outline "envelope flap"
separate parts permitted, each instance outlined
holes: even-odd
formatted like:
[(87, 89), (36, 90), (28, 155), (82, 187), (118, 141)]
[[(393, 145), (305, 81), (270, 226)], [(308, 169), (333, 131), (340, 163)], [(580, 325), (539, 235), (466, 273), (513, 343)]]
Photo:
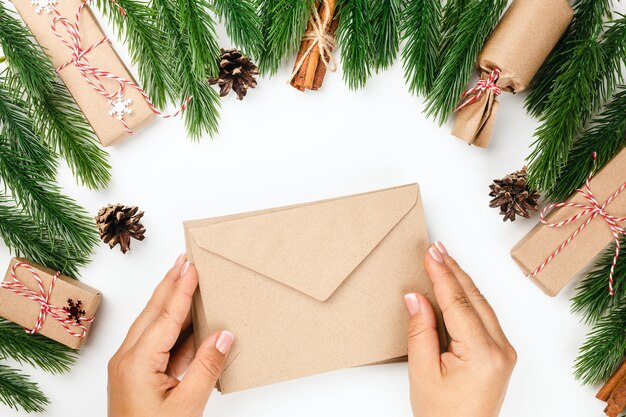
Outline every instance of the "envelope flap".
[(237, 219), (190, 229), (190, 233), (197, 245), (206, 250), (232, 261), (321, 301), (327, 300), (337, 288), (386, 236), (417, 202), (419, 191), (417, 184), (306, 205)]

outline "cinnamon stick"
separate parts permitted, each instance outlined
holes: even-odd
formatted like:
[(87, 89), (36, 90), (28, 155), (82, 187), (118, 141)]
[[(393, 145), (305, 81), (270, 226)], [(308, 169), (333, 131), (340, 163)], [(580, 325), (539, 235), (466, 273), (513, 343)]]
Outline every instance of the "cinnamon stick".
[(619, 367), (614, 374), (610, 377), (606, 383), (600, 390), (595, 397), (606, 402), (609, 398), (614, 390), (618, 387), (624, 378), (626, 378), (626, 361), (624, 361)]
[(626, 378), (623, 378), (612, 392), (609, 397), (607, 402), (607, 406), (604, 410), (608, 417), (617, 417), (626, 407)]
[[(319, 90), (321, 87), (328, 69), (326, 65), (318, 65), (316, 70), (315, 75), (311, 89), (315, 91)], [(330, 29), (329, 34), (334, 37), (338, 27), (339, 23), (339, 19), (333, 19)], [(330, 59), (330, 54), (334, 51), (330, 50), (326, 57), (327, 60)]]
[[(320, 54), (319, 43), (313, 47), (310, 55), (305, 78), (304, 83), (304, 89), (312, 89), (316, 71), (318, 67), (320, 59)], [(332, 26), (335, 8), (335, 0), (327, 0), (327, 3), (322, 1), (319, 12), (321, 23), (327, 22), (324, 27), (324, 32), (328, 32), (330, 26)]]
[[(308, 67), (308, 61), (309, 57), (306, 57), (303, 62), (297, 73), (290, 82), (290, 86), (291, 85), (301, 91), (304, 91), (304, 80), (306, 75), (306, 71)], [(301, 46), (297, 54), (296, 59), (294, 65), (294, 71), (296, 69), (304, 54), (311, 44), (312, 40), (303, 39)], [(311, 32), (313, 28), (312, 20), (309, 20), (307, 26), (305, 33)], [(316, 3), (316, 7), (320, 7), (320, 5)]]

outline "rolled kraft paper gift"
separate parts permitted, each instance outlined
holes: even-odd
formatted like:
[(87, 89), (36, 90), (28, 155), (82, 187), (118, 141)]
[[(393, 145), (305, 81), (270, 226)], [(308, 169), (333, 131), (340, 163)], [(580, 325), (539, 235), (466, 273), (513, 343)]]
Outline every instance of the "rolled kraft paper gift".
[[(482, 80), (487, 80), (495, 68), (501, 71), (495, 85), (504, 91), (515, 93), (524, 91), (567, 29), (573, 17), (572, 7), (564, 0), (514, 0), (484, 46), (478, 60), (478, 65)], [(474, 102), (459, 109), (452, 134), (474, 146), (487, 147), (489, 143), (496, 113), (498, 108), (497, 93), (491, 89), (487, 89)]]
[[(115, 115), (109, 115), (110, 108), (109, 99), (99, 93), (89, 85), (75, 65), (69, 64), (58, 72), (60, 76), (104, 147), (117, 143), (130, 135)], [(17, 10), (35, 37), (38, 43), (49, 56), (55, 68), (59, 68), (72, 58), (72, 50), (57, 37), (52, 29), (52, 22), (56, 15), (54, 11), (48, 13), (44, 10), (39, 10), (28, 0), (12, 0)], [(91, 66), (134, 82), (132, 76), (109, 42), (105, 41), (84, 55)], [(124, 120), (132, 131), (136, 131), (152, 120), (156, 116), (140, 93), (134, 88), (126, 87), (123, 91), (123, 98), (132, 100), (132, 113), (124, 115)], [(106, 37), (89, 7), (85, 6), (80, 15), (79, 24), (81, 39), (81, 47), (85, 50)], [(63, 0), (57, 2), (55, 7), (61, 15), (73, 24), (78, 9), (82, 2), (81, 0)], [(114, 93), (119, 89), (119, 82), (108, 78), (99, 77), (107, 92)], [(69, 33), (62, 23), (57, 23), (56, 27), (58, 32), (66, 41), (70, 41)]]
[[(526, 275), (530, 277), (548, 296), (556, 296), (560, 290), (569, 283), (571, 279), (587, 267), (615, 239), (608, 221), (601, 215), (596, 215), (587, 226), (567, 243), (569, 238), (593, 215), (589, 213), (561, 227), (549, 227), (539, 222), (511, 251), (511, 255)], [(626, 191), (618, 193), (626, 182), (626, 148), (601, 170), (594, 175), (590, 182), (590, 190), (601, 207), (612, 197), (616, 195), (605, 208), (605, 212), (615, 218), (626, 217)], [(545, 219), (548, 223), (557, 224), (582, 213), (584, 209), (573, 207), (563, 207), (553, 210)], [(576, 203), (590, 208), (593, 204), (577, 191), (566, 203)], [(609, 295), (609, 276), (607, 276), (607, 298)], [(624, 227), (626, 223), (617, 221), (617, 226)], [(556, 250), (562, 248), (555, 256)], [(625, 277), (614, 277), (618, 280)], [(626, 256), (623, 252), (620, 256)]]

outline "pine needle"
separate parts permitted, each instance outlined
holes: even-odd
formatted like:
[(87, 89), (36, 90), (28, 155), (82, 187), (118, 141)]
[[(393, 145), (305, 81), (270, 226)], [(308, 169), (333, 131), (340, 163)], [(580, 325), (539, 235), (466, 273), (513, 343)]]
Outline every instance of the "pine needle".
[(550, 95), (554, 89), (556, 80), (569, 60), (576, 45), (580, 42), (598, 34), (602, 29), (604, 17), (611, 14), (613, 0), (577, 0), (574, 4), (574, 19), (563, 39), (557, 45), (536, 75), (525, 104), (528, 111), (532, 116), (537, 117), (543, 114), (546, 110)]
[(0, 364), (0, 401), (10, 407), (16, 410), (22, 409), (27, 412), (41, 412), (45, 411), (45, 406), (49, 404), (49, 401), (36, 384), (29, 380), (29, 377), (5, 365)]
[(615, 94), (613, 98), (604, 108), (602, 112), (593, 121), (588, 129), (580, 137), (569, 152), (567, 163), (564, 167), (558, 180), (546, 195), (551, 202), (563, 201), (578, 188), (583, 185), (588, 175), (595, 166), (591, 156), (593, 152), (597, 153), (596, 166), (598, 170), (605, 166), (620, 150), (626, 146), (626, 86), (621, 86), (621, 91)]
[(612, 309), (607, 312), (606, 316), (599, 320), (588, 335), (586, 341), (581, 348), (574, 365), (576, 378), (586, 384), (596, 384), (609, 378), (615, 371), (626, 355), (626, 299), (621, 298)]
[(397, 56), (399, 50), (400, 36), (401, 0), (378, 0), (373, 3), (371, 13), (371, 21), (373, 36), (373, 44), (372, 48), (373, 56), (373, 63), (377, 72), (385, 69), (391, 66), (394, 62)]
[(447, 0), (443, 8), (441, 21), (442, 43), (440, 50), (441, 52), (440, 56), (445, 56), (448, 49), (454, 39), (454, 31), (457, 27), (465, 11), (470, 0)]
[(282, 59), (296, 52), (300, 47), (302, 35), (304, 34), (315, 0), (260, 0), (260, 12), (263, 25), (263, 32), (264, 44), (263, 51), (259, 60), (259, 67), (261, 72), (270, 75), (274, 75), (280, 66)]
[(0, 357), (5, 359), (10, 358), (22, 364), (27, 364), (53, 374), (61, 374), (69, 371), (71, 366), (75, 362), (77, 351), (69, 348), (53, 340), (38, 334), (30, 335), (26, 333), (22, 327), (13, 323), (0, 319)]
[(180, 11), (178, 15), (181, 36), (186, 40), (191, 57), (191, 61), (196, 77), (200, 79), (207, 79), (210, 77), (217, 77), (219, 74), (219, 65), (220, 49), (217, 42), (217, 36), (215, 30), (215, 23), (212, 17), (209, 13), (209, 3), (205, 0), (178, 0)]
[(450, 39), (450, 43), (441, 59), (441, 70), (433, 85), (432, 89), (426, 100), (426, 113), (429, 117), (433, 117), (441, 124), (445, 123), (453, 113), (463, 92), (466, 88), (480, 52), (487, 38), (498, 22), (502, 13), (508, 2), (504, 0), (482, 0), (468, 3), (456, 27), (450, 30), (449, 35), (446, 39)]
[(263, 39), (261, 18), (255, 0), (241, 0), (237, 1), (227, 0), (212, 0), (212, 5), (220, 19), (224, 22), (227, 33), (237, 47), (244, 53), (251, 56), (258, 60), (263, 50)]
[(405, 79), (411, 93), (416, 94), (425, 94), (429, 92), (438, 72), (438, 57), (441, 40), (440, 20), (441, 16), (441, 0), (404, 0), (404, 9), (402, 17), (402, 37), (405, 44), (402, 52), (403, 66), (405, 73)]
[(337, 31), (337, 43), (341, 46), (340, 50), (343, 74), (343, 79), (350, 89), (355, 90), (364, 87), (371, 73), (371, 59), (373, 47), (373, 39), (372, 26), (370, 23), (370, 16), (372, 16), (372, 3), (368, 0), (341, 0), (338, 5), (339, 9), (339, 23)]

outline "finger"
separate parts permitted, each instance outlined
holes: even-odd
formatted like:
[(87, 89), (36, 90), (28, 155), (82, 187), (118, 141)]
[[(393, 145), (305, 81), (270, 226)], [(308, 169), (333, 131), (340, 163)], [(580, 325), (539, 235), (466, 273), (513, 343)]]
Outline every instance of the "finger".
[(146, 306), (131, 326), (125, 339), (120, 348), (120, 351), (126, 351), (133, 347), (138, 339), (143, 333), (148, 325), (156, 319), (162, 310), (167, 299), (172, 292), (176, 282), (180, 275), (181, 270), (186, 260), (186, 255), (180, 254), (173, 267), (167, 273), (163, 279), (156, 288)]
[(175, 378), (180, 378), (185, 373), (195, 357), (195, 350), (193, 334), (190, 334), (170, 352), (170, 358), (166, 372), (169, 375)]
[(443, 261), (442, 254), (432, 245), (425, 257), (425, 268), (433, 284), (433, 291), (441, 309), (447, 330), (453, 340), (465, 342), (485, 342), (490, 338), (481, 319), (469, 300), (462, 287), (453, 272)]
[(487, 300), (482, 294), (472, 279), (458, 264), (455, 259), (450, 256), (444, 245), (440, 242), (436, 242), (435, 244), (442, 256), (445, 264), (452, 270), (467, 296), (469, 300), (474, 307), (484, 324), (487, 330), (494, 340), (500, 345), (508, 344), (508, 341), (501, 327), (495, 312)]
[(184, 323), (190, 312), (193, 295), (198, 284), (196, 268), (187, 261), (181, 270), (181, 274), (158, 316), (148, 326), (141, 337), (138, 340), (135, 347), (137, 353), (145, 357), (152, 358), (148, 355), (156, 353), (168, 353), (175, 344), (182, 330)]
[(435, 315), (432, 307), (427, 298), (420, 294), (416, 293), (405, 294), (405, 301), (410, 317), (408, 328), (408, 346), (409, 368), (409, 377), (411, 382), (421, 379), (429, 379), (437, 376), (441, 374), (440, 361), (440, 348)]
[(176, 397), (175, 401), (184, 401), (192, 408), (191, 412), (197, 412), (199, 415), (203, 411), (210, 396), (224, 368), (227, 356), (234, 341), (234, 335), (227, 331), (222, 331), (215, 333), (205, 341), (199, 348), (194, 359), (185, 376), (172, 395)]

